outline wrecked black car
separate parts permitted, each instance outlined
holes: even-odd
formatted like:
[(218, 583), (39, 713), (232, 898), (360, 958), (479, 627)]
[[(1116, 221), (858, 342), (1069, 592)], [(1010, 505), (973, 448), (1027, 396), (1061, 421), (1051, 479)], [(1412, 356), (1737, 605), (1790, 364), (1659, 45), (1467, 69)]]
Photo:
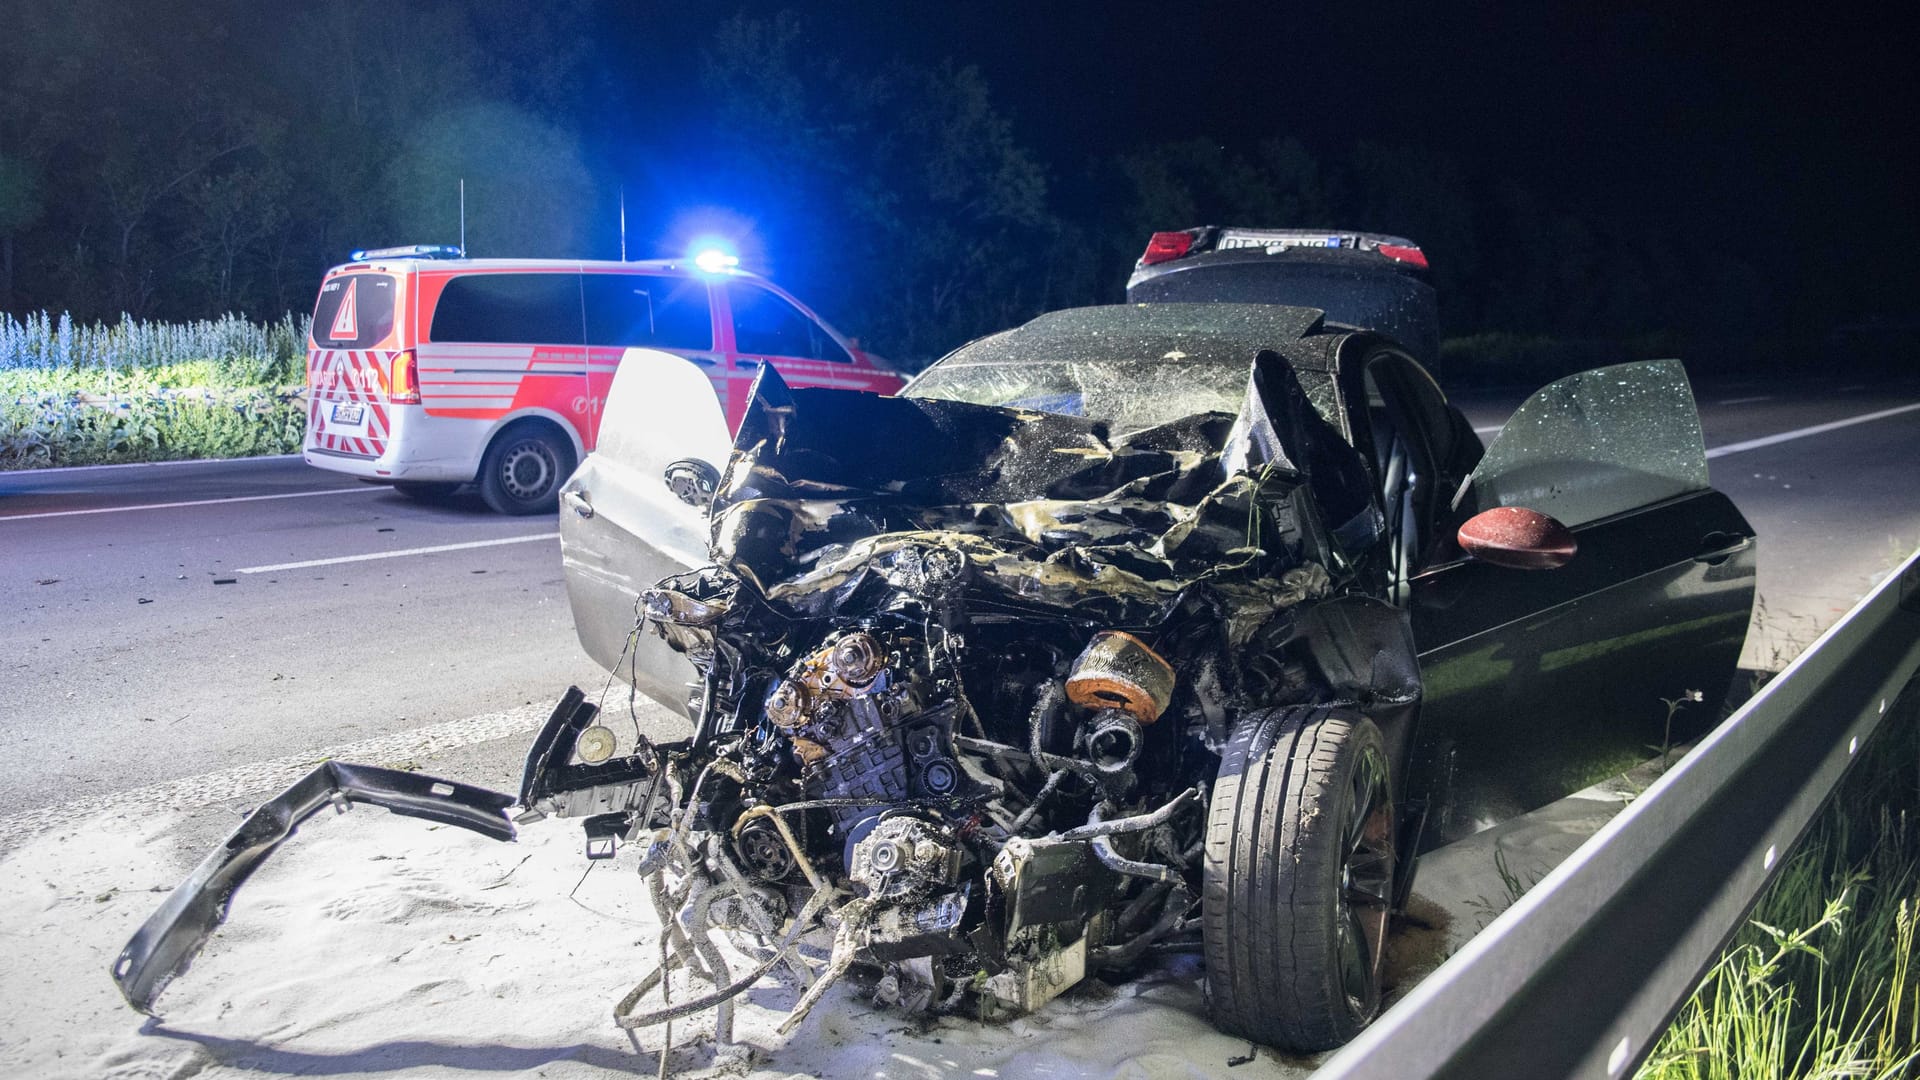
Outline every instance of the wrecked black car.
[[(1311, 308), (1173, 303), (1061, 311), (957, 350), (892, 399), (832, 389), (790, 389), (764, 369), (730, 453), (707, 420), (718, 411), (704, 377), (664, 363), (642, 391), (615, 385), (607, 421), (658, 418), (658, 430), (624, 423), (568, 483), (561, 502), (570, 592), (583, 644), (626, 682), (688, 715), (692, 736), (670, 742), (618, 735), (580, 691), (569, 691), (534, 743), (517, 797), (387, 770), (331, 764), (251, 817), (140, 930), (113, 970), (130, 1003), (145, 1009), (218, 923), (233, 887), (305, 817), (334, 801), (363, 801), (509, 838), (508, 814), (583, 818), (590, 858), (632, 845), (666, 930), (665, 959), (614, 1010), (629, 1029), (716, 1009), (716, 1039), (730, 1041), (732, 1000), (763, 977), (783, 972), (801, 987), (787, 1031), (855, 964), (882, 1006), (988, 1017), (1035, 1009), (1094, 972), (1126, 972), (1160, 949), (1202, 951), (1212, 1018), (1224, 1029), (1289, 1050), (1321, 1050), (1351, 1039), (1380, 1007), (1385, 939), (1419, 852), (1560, 796), (1660, 747), (1667, 696), (1725, 694), (1753, 600), (1753, 531), (1707, 480), (1699, 424), (1683, 371), (1672, 361), (1625, 365), (1567, 378), (1534, 395), (1487, 450), (1418, 364), (1382, 337), (1328, 328)], [(716, 933), (755, 959), (730, 965)]]

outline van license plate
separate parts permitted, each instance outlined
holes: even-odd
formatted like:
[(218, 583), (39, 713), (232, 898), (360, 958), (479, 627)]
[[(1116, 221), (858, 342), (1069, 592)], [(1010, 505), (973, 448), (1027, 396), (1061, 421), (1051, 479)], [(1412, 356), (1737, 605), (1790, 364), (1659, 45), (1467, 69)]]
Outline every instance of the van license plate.
[(332, 408), (331, 418), (334, 423), (342, 424), (355, 425), (362, 423), (364, 419), (364, 405), (357, 403), (335, 403)]

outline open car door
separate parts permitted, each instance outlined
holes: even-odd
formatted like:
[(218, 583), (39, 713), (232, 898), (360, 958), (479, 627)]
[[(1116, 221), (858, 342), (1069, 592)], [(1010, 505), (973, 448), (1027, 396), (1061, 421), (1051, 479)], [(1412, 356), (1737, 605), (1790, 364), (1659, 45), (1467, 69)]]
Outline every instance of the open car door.
[(638, 597), (661, 579), (708, 562), (708, 508), (715, 482), (731, 451), (728, 428), (708, 374), (685, 359), (652, 349), (630, 349), (607, 394), (597, 447), (562, 488), (560, 511), (562, 554), (569, 599), (578, 636), (588, 655), (650, 697), (686, 715), (689, 687), (698, 677), (687, 658), (639, 626)]
[(1754, 532), (1728, 498), (1710, 487), (1699, 418), (1685, 373), (1678, 361), (1662, 360), (1600, 368), (1559, 380), (1533, 395), (1508, 421), (1459, 491), (1443, 523), (1447, 537), (1485, 510), (1520, 507), (1549, 516), (1572, 532), (1573, 554), (1528, 570), (1471, 557), (1446, 541), (1409, 580), (1408, 601), (1425, 683), (1413, 775), (1431, 778), (1424, 846), (1445, 842), (1551, 801), (1661, 752), (1664, 743), (1693, 737), (1717, 718), (1744, 640), (1754, 594)]

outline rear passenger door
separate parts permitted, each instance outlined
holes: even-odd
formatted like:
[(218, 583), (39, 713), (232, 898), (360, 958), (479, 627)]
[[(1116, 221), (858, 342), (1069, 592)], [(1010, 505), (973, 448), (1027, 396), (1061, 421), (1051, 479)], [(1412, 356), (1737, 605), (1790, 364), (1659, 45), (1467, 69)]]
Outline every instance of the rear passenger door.
[(736, 429), (743, 415), (751, 386), (762, 364), (771, 363), (791, 385), (798, 387), (835, 387), (868, 390), (848, 350), (812, 318), (776, 292), (752, 281), (730, 280), (725, 285), (731, 322), (731, 370), (726, 397), (728, 427)]
[(579, 272), (577, 265), (556, 264), (552, 269), (458, 271), (447, 276), (422, 274), (429, 294), (422, 297), (423, 308), (433, 312), (417, 353), (423, 406), (430, 416), (496, 421), (512, 413), (534, 410), (571, 426), (589, 448), (586, 401), (588, 386)]
[(681, 275), (588, 270), (582, 278), (587, 345), (586, 369), (588, 382), (589, 446), (597, 445), (597, 433), (613, 378), (628, 348), (651, 348), (673, 353), (697, 368), (710, 380), (717, 395), (724, 399), (728, 384), (728, 367), (717, 345), (710, 286), (703, 280)]

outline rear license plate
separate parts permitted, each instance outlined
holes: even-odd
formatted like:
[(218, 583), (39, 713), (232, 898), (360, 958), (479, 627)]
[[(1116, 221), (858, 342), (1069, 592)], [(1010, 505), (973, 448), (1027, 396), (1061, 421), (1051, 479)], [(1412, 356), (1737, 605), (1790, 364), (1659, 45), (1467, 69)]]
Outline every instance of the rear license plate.
[(1251, 248), (1263, 248), (1272, 253), (1288, 249), (1305, 247), (1320, 248), (1336, 248), (1348, 246), (1343, 236), (1277, 236), (1269, 234), (1228, 232), (1221, 235), (1216, 245), (1217, 250), (1227, 250)]
[(364, 421), (364, 405), (357, 403), (337, 403), (332, 406), (331, 419), (336, 424), (358, 425)]

